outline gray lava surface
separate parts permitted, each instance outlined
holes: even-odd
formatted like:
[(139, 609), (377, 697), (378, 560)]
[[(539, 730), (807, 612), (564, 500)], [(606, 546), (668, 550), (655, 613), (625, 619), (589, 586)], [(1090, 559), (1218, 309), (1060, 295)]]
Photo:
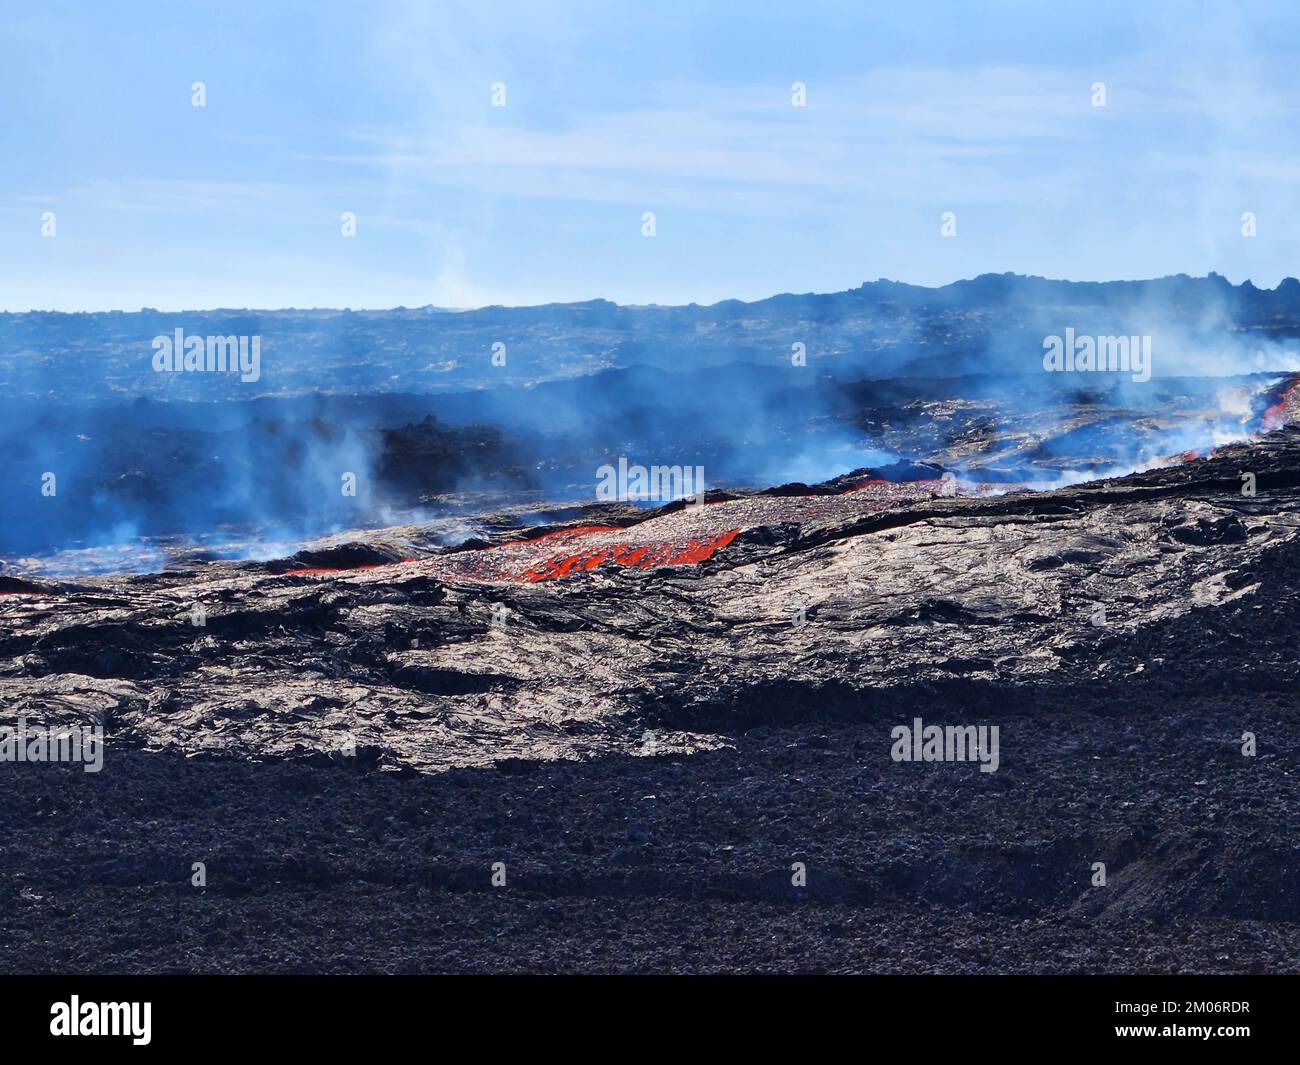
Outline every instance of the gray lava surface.
[[(1049, 492), (959, 493), (926, 482), (747, 495), (463, 551), (402, 556), (382, 539), (278, 564), (212, 562), (162, 574), (61, 582), (0, 577), (0, 724), (103, 724), (109, 739), (102, 772), (42, 764), (0, 764), (0, 963), (19, 971), (1300, 971), (1300, 432), (1286, 429), (1185, 464)], [(998, 726), (1001, 764), (894, 762), (890, 730), (913, 723)], [(191, 885), (194, 862), (206, 864), (206, 887)], [(1243, 495), (1242, 472), (1255, 474), (1256, 495)]]

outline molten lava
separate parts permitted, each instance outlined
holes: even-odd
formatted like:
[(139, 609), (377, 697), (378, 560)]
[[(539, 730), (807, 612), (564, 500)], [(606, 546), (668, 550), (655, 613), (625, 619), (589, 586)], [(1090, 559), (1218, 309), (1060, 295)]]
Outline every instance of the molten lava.
[(698, 565), (730, 545), (742, 530), (777, 524), (803, 524), (840, 516), (876, 513), (891, 506), (933, 496), (941, 490), (938, 482), (891, 482), (873, 478), (840, 495), (774, 496), (762, 495), (714, 502), (702, 507), (689, 507), (658, 514), (629, 526), (585, 525), (558, 529), (527, 540), (513, 540), (479, 550), (436, 556), (421, 563), (442, 578), (476, 581), (530, 583), (567, 578), (611, 565), (644, 569)]
[(1283, 388), (1275, 402), (1265, 410), (1261, 420), (1261, 431), (1270, 432), (1283, 427), (1291, 420), (1291, 408), (1300, 404), (1300, 376), (1296, 376)]
[(959, 491), (982, 492), (986, 487), (939, 480), (900, 482), (868, 478), (840, 494), (794, 496), (756, 495), (659, 513), (630, 525), (578, 525), (553, 530), (528, 539), (507, 541), (486, 547), (392, 563), (368, 564), (347, 569), (315, 567), (290, 570), (287, 575), (330, 576), (411, 563), (441, 579), (479, 582), (532, 583), (568, 578), (610, 565), (643, 569), (699, 565), (732, 543), (742, 530), (774, 525), (805, 525), (880, 512), (894, 506)]
[(741, 530), (737, 528), (704, 540), (691, 539), (684, 547), (670, 542), (636, 546), (625, 544), (614, 546), (598, 546), (576, 554), (554, 556), (526, 570), (518, 579), (528, 583), (565, 577), (575, 572), (593, 570), (609, 561), (617, 565), (648, 569), (661, 566), (695, 565), (709, 558), (714, 552), (730, 543)]

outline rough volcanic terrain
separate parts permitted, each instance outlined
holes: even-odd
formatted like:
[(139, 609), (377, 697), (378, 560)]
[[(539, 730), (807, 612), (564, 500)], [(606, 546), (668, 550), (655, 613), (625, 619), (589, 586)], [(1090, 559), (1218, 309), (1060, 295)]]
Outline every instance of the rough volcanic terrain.
[[(596, 507), (566, 523), (440, 550), (413, 550), (388, 533), (269, 564), (208, 561), (155, 575), (62, 582), (0, 577), (0, 708), (4, 723), (104, 723), (110, 739), (102, 773), (64, 765), (0, 765), (0, 962), (17, 971), (1300, 971), (1300, 431), (1289, 429), (1146, 473), (1043, 492), (965, 485), (946, 477), (886, 483), (872, 474), (643, 512)], [(893, 762), (890, 729), (913, 722), (998, 725), (1001, 764)], [(207, 887), (191, 886), (192, 863), (206, 863)]]

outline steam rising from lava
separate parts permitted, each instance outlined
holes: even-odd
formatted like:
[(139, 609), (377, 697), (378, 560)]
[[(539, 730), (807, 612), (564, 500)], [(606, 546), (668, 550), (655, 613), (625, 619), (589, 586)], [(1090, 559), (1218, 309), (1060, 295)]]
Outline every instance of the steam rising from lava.
[[(646, 362), (586, 374), (542, 375), (525, 386), (526, 357), (513, 347), (510, 384), (442, 395), (293, 395), (275, 390), (288, 379), (273, 314), (250, 325), (267, 337), (261, 398), (243, 399), (223, 380), (212, 403), (145, 401), (158, 382), (117, 373), (110, 383), (125, 400), (86, 406), (62, 402), (64, 376), (42, 381), (31, 363), (18, 367), (22, 391), (0, 402), (0, 473), (10, 490), (0, 495), (0, 558), (68, 551), (67, 568), (157, 569), (176, 543), (220, 557), (264, 558), (321, 535), (403, 521), (469, 522), (497, 504), (593, 504), (596, 469), (623, 456), (644, 464), (703, 466), (709, 487), (818, 483), (864, 468), (863, 480), (930, 480), (945, 470), (972, 484), (1050, 487), (1162, 465), (1276, 428), (1289, 418), (1300, 354), (1295, 341), (1239, 328), (1232, 300), (1256, 298), (1217, 279), (1168, 279), (1115, 290), (1030, 279), (981, 278), (935, 291), (896, 286), (829, 297), (782, 297), (753, 306), (644, 310), (660, 324), (666, 355), (655, 351), (643, 329), (626, 351)], [(1120, 374), (1047, 374), (1041, 370), (1042, 339), (1068, 328), (1082, 334), (1153, 336), (1152, 378), (1141, 383)], [(661, 563), (721, 548), (727, 528), (689, 542), (583, 549), (553, 563), (560, 570)], [(741, 362), (671, 359), (671, 351), (740, 352), (749, 334), (770, 339)], [(612, 328), (633, 310), (609, 307), (584, 328)], [(807, 365), (790, 364), (791, 338), (807, 347)], [(67, 365), (50, 359), (48, 373), (67, 374)], [(55, 475), (57, 491), (42, 492), (45, 475)], [(1291, 299), (1293, 282), (1268, 297)], [(142, 321), (150, 336), (162, 326)]]

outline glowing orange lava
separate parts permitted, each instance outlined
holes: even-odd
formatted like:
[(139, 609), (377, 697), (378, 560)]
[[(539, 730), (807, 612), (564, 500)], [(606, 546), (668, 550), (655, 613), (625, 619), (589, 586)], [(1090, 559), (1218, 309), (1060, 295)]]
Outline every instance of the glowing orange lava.
[[(792, 497), (759, 495), (712, 502), (706, 506), (670, 510), (628, 525), (593, 524), (554, 529), (529, 538), (510, 540), (479, 548), (433, 555), (415, 560), (421, 570), (446, 581), (535, 583), (572, 577), (611, 565), (644, 569), (698, 565), (729, 545), (742, 530), (776, 522), (819, 521), (844, 514), (869, 514), (917, 499), (930, 498), (949, 487), (938, 481), (896, 482), (875, 478), (863, 481), (841, 494)], [(332, 576), (382, 568), (370, 564), (350, 569), (315, 567), (292, 570), (289, 574)]]
[(702, 540), (692, 538), (684, 547), (670, 542), (636, 546), (631, 544), (608, 545), (593, 548), (577, 554), (554, 556), (526, 569), (516, 580), (532, 583), (566, 577), (576, 572), (593, 570), (608, 562), (645, 569), (660, 566), (694, 565), (706, 560), (717, 550), (728, 545), (741, 530), (736, 528), (722, 534)]

